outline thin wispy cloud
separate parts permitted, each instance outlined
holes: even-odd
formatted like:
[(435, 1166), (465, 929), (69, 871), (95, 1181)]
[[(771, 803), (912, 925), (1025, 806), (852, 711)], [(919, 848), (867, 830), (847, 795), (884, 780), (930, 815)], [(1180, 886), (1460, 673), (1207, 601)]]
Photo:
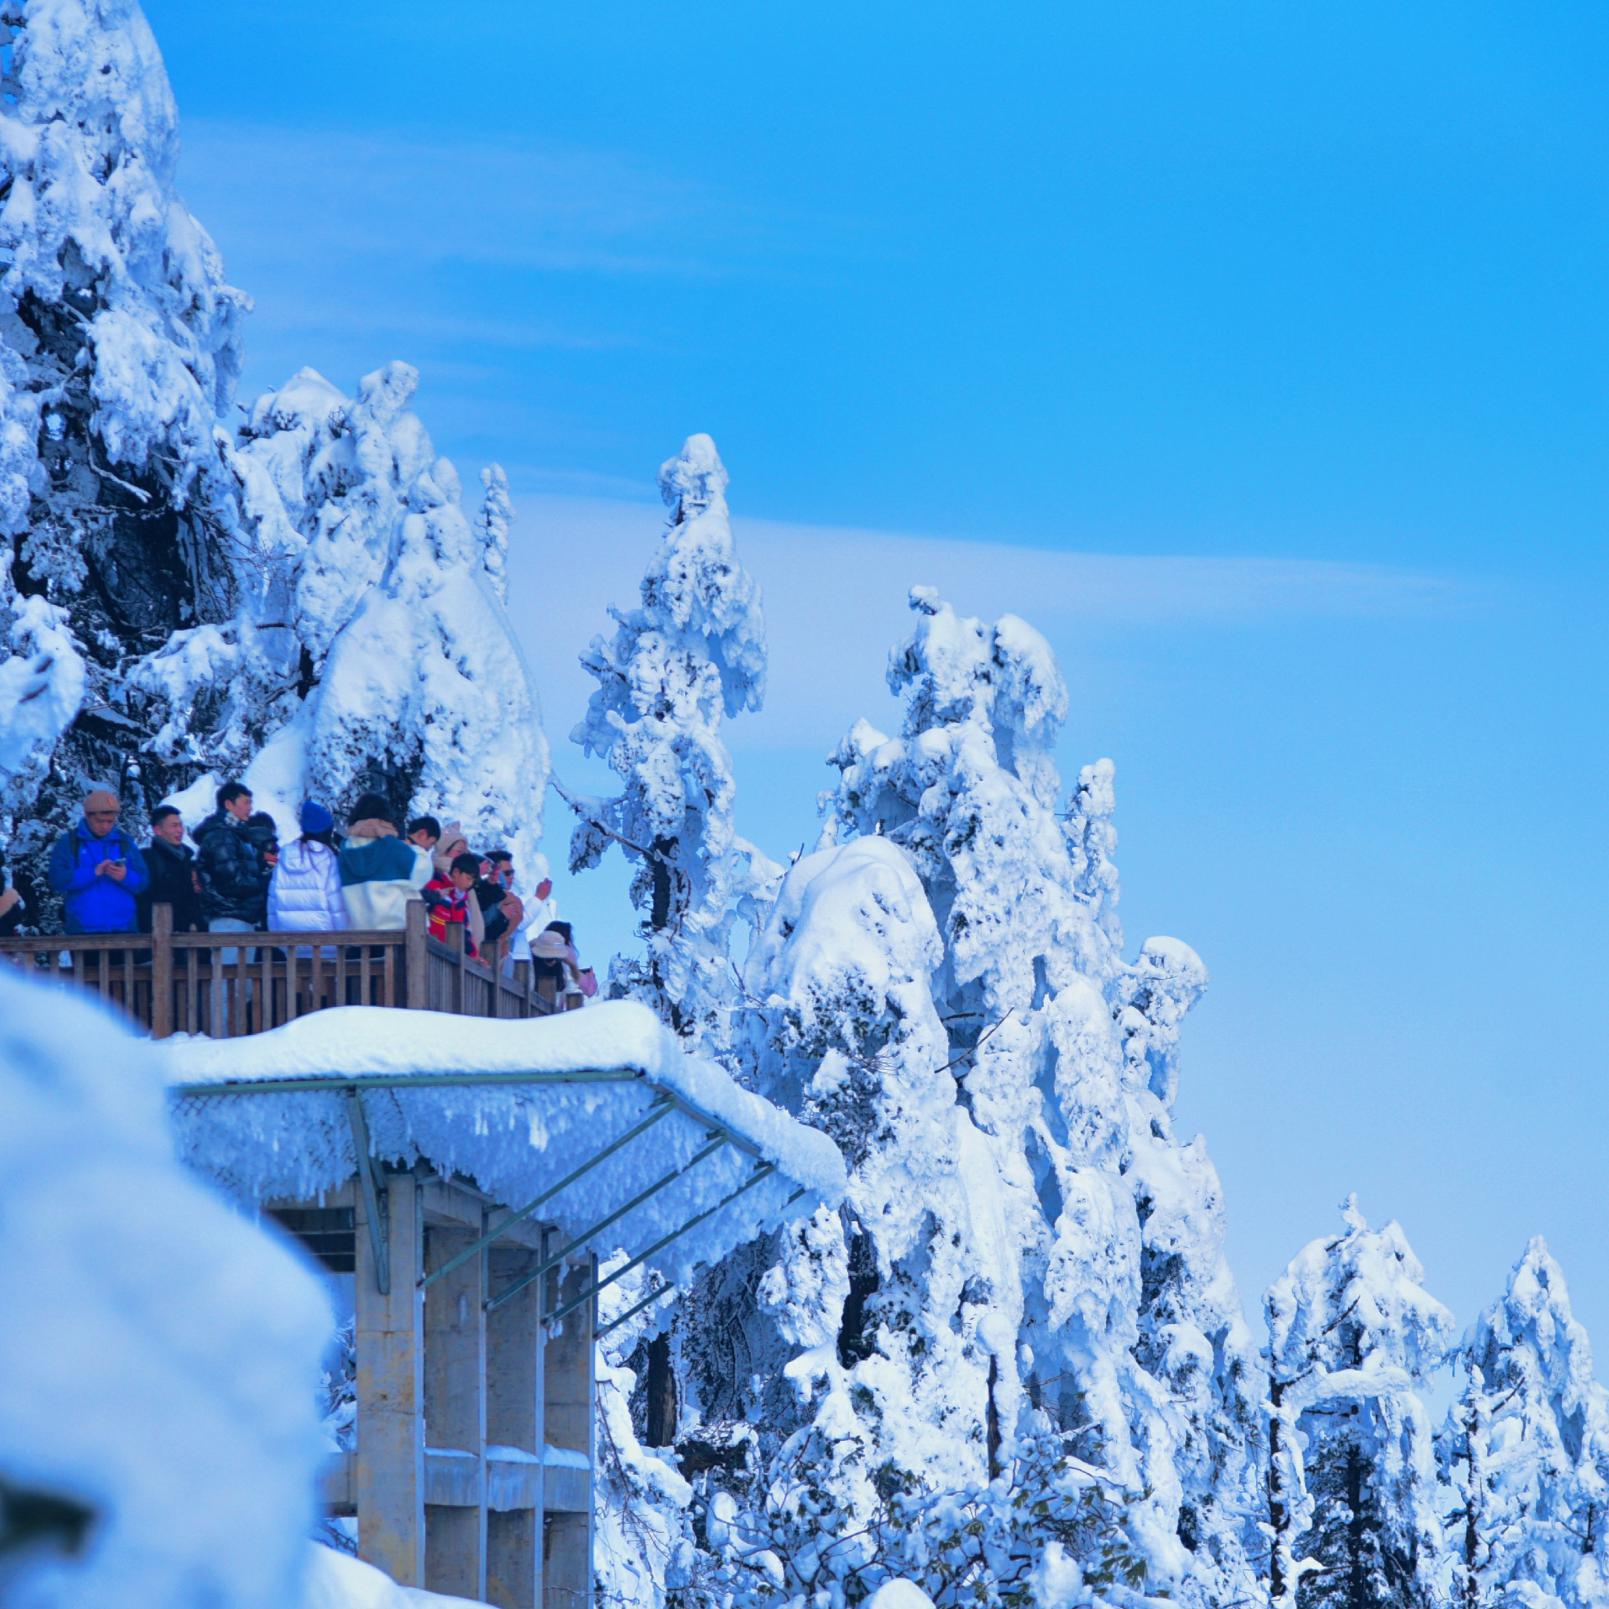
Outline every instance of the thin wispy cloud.
[(229, 251), (248, 251), (253, 258), (313, 265), (331, 259), (393, 259), (404, 249), (414, 267), (465, 262), (549, 272), (718, 279), (743, 272), (769, 272), (819, 241), (828, 221), (796, 218), (618, 154), (537, 141), (473, 137), (416, 139), (337, 128), (315, 129), (198, 118), (186, 121), (181, 180), (187, 199)]
[[(1477, 605), (1478, 593), (1464, 580), (1385, 566), (1275, 558), (1080, 553), (986, 541), (737, 517), (734, 526), (744, 563), (765, 588), (771, 670), (765, 710), (731, 729), (733, 743), (752, 748), (828, 747), (859, 714), (883, 721), (895, 713), (884, 684), (887, 648), (907, 629), (906, 600), (912, 584), (934, 585), (960, 610), (986, 617), (1015, 612), (1032, 622), (1067, 661), (1097, 629), (1107, 641), (1125, 634), (1308, 621), (1436, 616)], [(519, 498), (513, 562), (514, 612), (555, 733), (564, 733), (578, 716), (590, 688), (575, 656), (595, 632), (606, 630), (608, 604), (628, 606), (663, 519), (657, 504), (529, 492)]]

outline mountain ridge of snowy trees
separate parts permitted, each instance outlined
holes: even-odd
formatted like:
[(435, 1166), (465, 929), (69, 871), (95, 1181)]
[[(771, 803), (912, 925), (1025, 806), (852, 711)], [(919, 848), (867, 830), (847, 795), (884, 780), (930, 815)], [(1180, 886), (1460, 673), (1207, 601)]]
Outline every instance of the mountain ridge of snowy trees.
[[(759, 587), (737, 556), (716, 445), (695, 433), (660, 471), (668, 517), (631, 607), (582, 657), (598, 685), (574, 739), (620, 778), (614, 798), (578, 799), (572, 865), (589, 867), (613, 844), (632, 859), (646, 950), (616, 966), (615, 985), (651, 1003), (691, 1050), (719, 1056), (747, 1085), (831, 1134), (851, 1167), (846, 1202), (748, 1248), (678, 1298), (624, 1323), (600, 1357), (600, 1600), (637, 1609), (1191, 1605), (1193, 1609), (1600, 1609), (1609, 1604), (1609, 1404), (1556, 1262), (1536, 1240), (1462, 1342), (1397, 1224), (1373, 1230), (1349, 1201), (1341, 1231), (1303, 1247), (1264, 1299), (1265, 1341), (1252, 1336), (1224, 1249), (1225, 1201), (1204, 1141), (1175, 1133), (1182, 1022), (1207, 985), (1205, 965), (1180, 939), (1150, 937), (1130, 956), (1119, 917), (1114, 766), (1097, 759), (1064, 791), (1052, 750), (1073, 698), (1042, 636), (1017, 616), (975, 620), (921, 587), (888, 673), (904, 711), (897, 733), (856, 722), (837, 747), (820, 843), (780, 868), (740, 837), (723, 722), (761, 706), (767, 657)], [(230, 418), (246, 302), (174, 190), (177, 118), (155, 43), (134, 0), (3, 0), (0, 219), (0, 836), (26, 869), (95, 782), (121, 786), (129, 809), (238, 771), (281, 809), (313, 790), (338, 807), (366, 788), (459, 817), (475, 842), (505, 841), (534, 882), (549, 758), (537, 701), (506, 614), (511, 506), (507, 476), (489, 466), (475, 511), (411, 407), (418, 373), (389, 362), (344, 391), (307, 368)], [(637, 1275), (605, 1293), (606, 1318), (650, 1293)], [(1439, 1428), (1426, 1398), (1449, 1368), (1459, 1385)]]

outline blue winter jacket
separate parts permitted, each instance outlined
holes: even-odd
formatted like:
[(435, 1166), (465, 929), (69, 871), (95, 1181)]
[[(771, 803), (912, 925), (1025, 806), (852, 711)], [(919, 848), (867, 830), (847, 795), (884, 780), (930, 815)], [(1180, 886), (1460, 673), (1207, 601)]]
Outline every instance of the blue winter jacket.
[[(64, 897), (66, 917), (65, 929), (70, 934), (135, 932), (137, 928), (137, 897), (149, 884), (149, 874), (141, 851), (119, 826), (100, 839), (92, 834), (85, 819), (62, 836), (52, 850), (47, 874), (51, 888)], [(103, 860), (120, 858), (126, 862), (126, 875), (121, 883), (106, 874), (97, 875), (94, 868)]]

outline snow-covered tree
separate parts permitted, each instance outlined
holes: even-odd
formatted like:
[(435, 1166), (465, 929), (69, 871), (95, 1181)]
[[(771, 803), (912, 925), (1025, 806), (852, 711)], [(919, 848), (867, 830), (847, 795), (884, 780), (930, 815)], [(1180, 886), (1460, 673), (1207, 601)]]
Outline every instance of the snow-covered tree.
[(1259, 1370), (1223, 1258), (1220, 1189), (1204, 1150), (1171, 1135), (1179, 1023), (1206, 980), (1195, 954), (1177, 940), (1149, 940), (1132, 964), (1121, 956), (1109, 761), (1087, 768), (1064, 811), (1050, 749), (1069, 696), (1044, 641), (1020, 620), (970, 621), (919, 589), (914, 632), (890, 657), (890, 682), (907, 704), (898, 738), (859, 723), (833, 758), (842, 775), (822, 847), (789, 870), (748, 960), (742, 1057), (754, 1086), (833, 1132), (852, 1163), (849, 1202), (730, 1263), (685, 1302), (670, 1335), (683, 1392), (670, 1425), (647, 1419), (696, 1474), (682, 1543), (698, 1557), (688, 1601), (854, 1603), (885, 1581), (917, 1581), (937, 1605), (1118, 1603), (1143, 1590), (1206, 1606), (1251, 1593)]
[(583, 802), (571, 849), (572, 870), (596, 865), (611, 843), (619, 846), (634, 865), (632, 897), (643, 918), (644, 959), (616, 967), (616, 986), (646, 1001), (685, 1038), (713, 1049), (727, 1041), (734, 990), (729, 945), (734, 913), (751, 880), (748, 856), (734, 834), (732, 765), (719, 733), (721, 718), (760, 708), (764, 690), (765, 642), (759, 589), (737, 559), (726, 503), (727, 473), (709, 436), (694, 434), (660, 471), (660, 490), (670, 513), (666, 529), (641, 583), (639, 608), (610, 612), (617, 626), (611, 639), (596, 638), (581, 662), (598, 684), (572, 737), (585, 751), (603, 758), (621, 779), (621, 792), (607, 800)]
[(238, 371), (238, 325), (247, 300), (225, 283), (217, 252), (173, 189), (178, 150), (175, 107), (155, 43), (135, 0), (7, 0), (0, 10), (0, 354), (0, 642), (27, 665), (0, 672), (0, 725), (13, 737), (0, 772), (0, 815), (26, 814), (12, 851), (33, 862), (92, 780), (130, 780), (148, 721), (133, 671), (176, 630), (252, 609), (259, 558), (241, 527), (227, 434), (219, 425)]
[(1048, 1425), (1136, 1497), (1127, 1519), (1152, 1579), (1198, 1595), (1245, 1576), (1252, 1474), (1246, 1436), (1261, 1386), (1223, 1254), (1219, 1186), (1203, 1151), (1174, 1141), (1170, 1117), (1178, 1020), (1206, 982), (1199, 959), (1177, 940), (1151, 940), (1131, 966), (1120, 955), (1110, 762), (1085, 768), (1068, 810), (1060, 812), (1052, 746), (1069, 695), (1042, 637), (1013, 616), (990, 625), (960, 617), (929, 591), (912, 593), (917, 628), (890, 660), (890, 686), (907, 697), (903, 734), (894, 740), (861, 723), (833, 758), (843, 775), (836, 802), (838, 831), (885, 834), (911, 853), (941, 926), (946, 948), (937, 991), (962, 1100), (987, 1140), (1011, 1249), (999, 1275), (996, 1309), (1017, 1340), (1000, 1354), (996, 1399), (1006, 1438)]
[(1460, 1352), (1465, 1381), (1437, 1442), (1442, 1468), (1457, 1499), (1448, 1535), (1454, 1563), (1453, 1601), (1463, 1609), (1520, 1604), (1529, 1609), (1583, 1609), (1609, 1601), (1604, 1540), (1609, 1508), (1609, 1396), (1595, 1380), (1587, 1334), (1573, 1315), (1563, 1274), (1540, 1238), (1533, 1239), (1511, 1274), (1505, 1294), (1483, 1314)]
[(215, 248), (175, 195), (177, 116), (158, 52), (135, 0), (9, 0), (0, 7), (5, 98), (0, 103), (0, 646), (0, 835), (27, 876), (92, 782), (112, 782), (134, 810), (210, 774), (246, 772), (264, 803), (289, 807), (308, 791), (340, 804), (371, 783), (395, 800), (459, 816), (478, 841), (508, 841), (533, 876), (548, 761), (530, 685), (503, 609), (509, 505), (501, 470), (490, 471), (478, 531), (463, 514), (457, 479), (407, 407), (418, 377), (406, 364), (387, 365), (348, 399), (308, 370), (257, 404), (238, 442), (220, 423), (233, 394), (245, 297), (225, 284)]
[[(1302, 1609), (1437, 1609), (1446, 1602), (1443, 1544), (1428, 1416), (1418, 1391), (1443, 1361), (1452, 1340), (1453, 1322), (1447, 1310), (1423, 1289), (1423, 1270), (1397, 1223), (1372, 1231), (1350, 1198), (1343, 1208), (1344, 1232), (1306, 1245), (1264, 1298), (1269, 1330), (1268, 1368), (1278, 1396), (1277, 1441), (1287, 1436), (1292, 1411), (1303, 1450), (1311, 1521), (1300, 1548), (1317, 1566), (1301, 1576), (1296, 1600)], [(1291, 1569), (1297, 1550), (1288, 1528), (1281, 1536), (1273, 1512), (1274, 1493), (1305, 1510), (1306, 1503), (1289, 1491), (1292, 1473), (1287, 1463), (1279, 1486), (1270, 1488), (1270, 1518), (1279, 1575)], [(1288, 1596), (1290, 1582), (1283, 1579), (1270, 1597)]]
[(500, 602), (507, 604), (509, 538), (513, 515), (507, 475), (501, 466), (494, 464), (482, 469), (483, 499), (475, 521), (475, 531), (481, 547), (482, 563), (490, 586)]
[[(488, 558), (488, 539), (464, 514), (456, 470), (436, 454), (421, 421), (408, 407), (419, 379), (413, 367), (396, 361), (365, 377), (352, 399), (309, 369), (254, 404), (237, 448), (249, 509), (276, 523), (280, 609), (294, 648), (294, 672), (266, 697), (250, 701), (258, 718), (235, 725), (238, 747), (225, 762), (241, 766), (255, 753), (251, 780), (288, 801), (310, 791), (339, 806), (372, 787), (396, 805), (459, 819), (476, 845), (508, 844), (533, 878), (543, 871), (537, 849), (548, 758), (531, 683)], [(195, 702), (212, 698), (221, 678), (191, 638), (180, 636), (145, 674), (170, 715), (156, 747), (200, 765), (217, 759), (192, 747)], [(245, 661), (251, 632), (239, 622), (205, 646), (228, 662)], [(494, 521), (506, 538), (508, 503), (502, 471), (493, 467), (487, 480)]]

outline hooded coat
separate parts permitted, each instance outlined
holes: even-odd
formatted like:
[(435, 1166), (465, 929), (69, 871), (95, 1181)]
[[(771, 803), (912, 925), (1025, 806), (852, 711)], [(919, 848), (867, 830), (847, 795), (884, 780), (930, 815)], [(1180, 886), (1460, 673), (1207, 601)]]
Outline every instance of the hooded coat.
[(305, 932), (341, 932), (350, 927), (337, 852), (320, 841), (303, 837), (283, 849), (270, 881), (268, 896), (268, 927), (270, 931)]
[(339, 855), (339, 873), (343, 896), (351, 928), (364, 931), (399, 931), (406, 927), (407, 903), (418, 897), (433, 873), (429, 853), (401, 839), (392, 823), (377, 818), (352, 821)]

